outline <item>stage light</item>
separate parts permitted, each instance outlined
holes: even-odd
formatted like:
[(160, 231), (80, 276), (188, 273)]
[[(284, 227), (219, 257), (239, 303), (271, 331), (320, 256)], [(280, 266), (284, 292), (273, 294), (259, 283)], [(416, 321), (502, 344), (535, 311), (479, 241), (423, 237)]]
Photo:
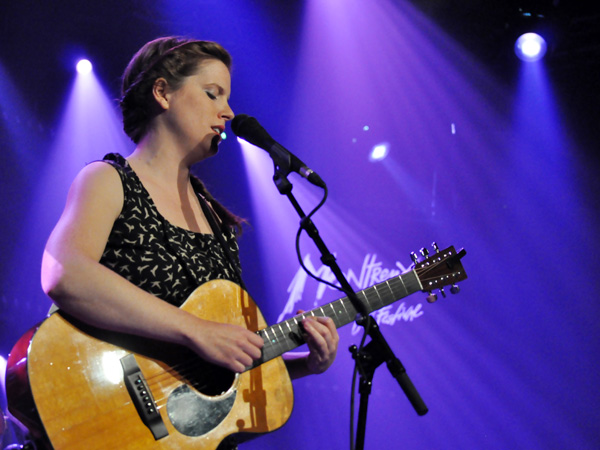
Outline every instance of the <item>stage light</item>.
[(523, 34), (516, 40), (514, 49), (516, 54), (522, 61), (531, 62), (542, 60), (546, 52), (547, 46), (545, 39), (537, 33), (530, 33), (532, 32)]
[(92, 65), (90, 61), (86, 59), (82, 59), (80, 60), (79, 60), (76, 66), (76, 69), (79, 74), (87, 74), (91, 72), (92, 70)]
[(513, 48), (517, 57), (523, 61), (528, 62), (533, 62), (541, 60), (547, 53), (550, 57), (553, 51), (556, 47), (557, 41), (560, 37), (560, 24), (557, 16), (556, 5), (544, 4), (537, 2), (529, 2), (525, 0), (521, 0), (522, 5), (515, 9), (506, 23), (507, 36), (513, 44)]
[(372, 150), (368, 159), (372, 162), (380, 161), (384, 159), (388, 154), (389, 150), (389, 145), (386, 143), (380, 143), (382, 144), (375, 145)]

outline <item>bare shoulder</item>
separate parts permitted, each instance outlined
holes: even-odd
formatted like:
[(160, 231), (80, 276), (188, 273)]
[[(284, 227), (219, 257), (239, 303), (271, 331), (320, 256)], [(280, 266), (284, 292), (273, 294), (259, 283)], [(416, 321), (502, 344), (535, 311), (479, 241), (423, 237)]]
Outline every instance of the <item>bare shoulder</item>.
[(67, 200), (67, 209), (71, 206), (87, 207), (88, 206), (96, 209), (104, 209), (103, 213), (108, 213), (117, 216), (121, 209), (123, 202), (123, 189), (120, 177), (116, 169), (109, 164), (99, 161), (87, 165), (81, 170), (72, 183)]
[(120, 177), (116, 169), (110, 164), (100, 161), (95, 161), (85, 166), (79, 173), (75, 179), (73, 184), (77, 186), (81, 185), (83, 187), (103, 187), (110, 189), (121, 188), (121, 184)]
[(46, 248), (57, 259), (59, 254), (65, 254), (72, 250), (89, 256), (99, 261), (114, 223), (122, 210), (124, 194), (120, 177), (115, 168), (104, 162), (93, 162), (84, 167), (75, 178), (70, 188), (64, 210), (48, 241)]

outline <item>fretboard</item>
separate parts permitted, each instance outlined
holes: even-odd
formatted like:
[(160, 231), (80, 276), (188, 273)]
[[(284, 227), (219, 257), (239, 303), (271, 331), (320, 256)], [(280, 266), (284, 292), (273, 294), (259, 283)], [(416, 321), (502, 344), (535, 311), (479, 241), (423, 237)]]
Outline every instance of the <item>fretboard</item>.
[[(357, 311), (348, 297), (344, 297), (323, 306), (293, 317), (287, 320), (259, 331), (258, 333), (263, 339), (265, 344), (262, 350), (262, 355), (248, 370), (296, 348), (304, 343), (299, 324), (306, 316), (323, 316), (330, 317), (338, 328), (356, 320)], [(401, 275), (357, 292), (357, 296), (365, 305), (368, 313), (382, 308), (415, 292), (422, 290), (421, 283), (415, 271), (411, 270)]]

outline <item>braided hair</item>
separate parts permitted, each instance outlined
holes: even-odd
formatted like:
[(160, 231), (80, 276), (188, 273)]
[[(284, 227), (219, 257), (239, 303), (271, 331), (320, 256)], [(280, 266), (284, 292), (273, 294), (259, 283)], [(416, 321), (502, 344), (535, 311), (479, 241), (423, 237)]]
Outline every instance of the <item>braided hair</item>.
[(125, 133), (137, 144), (147, 132), (153, 118), (160, 113), (160, 109), (152, 94), (153, 86), (157, 78), (164, 78), (173, 90), (177, 90), (182, 84), (185, 78), (195, 74), (199, 63), (208, 59), (221, 60), (231, 71), (231, 57), (225, 49), (215, 42), (195, 40), (182, 37), (164, 37), (146, 43), (133, 57), (123, 74), (120, 105), (123, 117), (123, 125)]

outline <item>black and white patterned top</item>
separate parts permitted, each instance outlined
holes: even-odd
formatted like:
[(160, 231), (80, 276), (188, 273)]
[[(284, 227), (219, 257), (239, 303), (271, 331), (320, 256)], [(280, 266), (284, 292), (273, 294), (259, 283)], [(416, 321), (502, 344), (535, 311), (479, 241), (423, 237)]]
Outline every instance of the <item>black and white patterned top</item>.
[[(118, 172), (122, 181), (124, 193), (123, 209), (114, 224), (100, 262), (144, 290), (176, 306), (180, 306), (197, 287), (212, 279), (226, 279), (239, 283), (237, 275), (217, 238), (211, 234), (197, 233), (172, 225), (159, 213), (152, 199), (124, 157), (118, 154), (109, 154), (104, 157), (104, 162), (111, 164)], [(223, 235), (239, 271), (239, 251), (233, 230), (225, 230)], [(201, 197), (201, 186), (192, 178), (192, 184), (197, 194)]]

